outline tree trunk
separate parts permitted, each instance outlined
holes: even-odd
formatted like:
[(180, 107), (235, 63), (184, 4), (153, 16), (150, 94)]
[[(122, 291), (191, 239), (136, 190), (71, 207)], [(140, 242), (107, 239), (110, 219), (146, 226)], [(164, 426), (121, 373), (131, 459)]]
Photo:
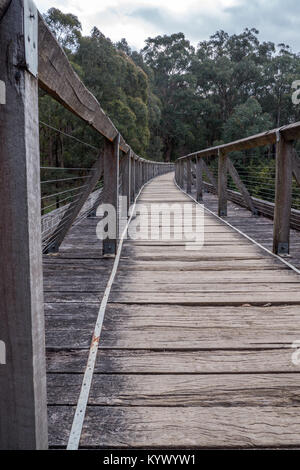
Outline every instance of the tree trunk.
[(171, 143), (168, 143), (167, 145), (167, 149), (165, 155), (165, 159), (164, 157), (165, 162), (170, 162), (171, 160), (171, 156), (173, 147)]

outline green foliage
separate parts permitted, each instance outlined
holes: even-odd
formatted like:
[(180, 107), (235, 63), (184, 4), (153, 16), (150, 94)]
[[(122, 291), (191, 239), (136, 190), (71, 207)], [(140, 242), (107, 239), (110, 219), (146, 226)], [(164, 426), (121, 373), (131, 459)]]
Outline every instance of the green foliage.
[(160, 125), (157, 129), (163, 147), (164, 159), (168, 161), (175, 157), (179, 150), (183, 152), (194, 144), (195, 140), (194, 130), (197, 119), (197, 107), (194, 100), (195, 90), (193, 77), (189, 70), (192, 58), (194, 54), (194, 49), (181, 33), (168, 36), (158, 36), (155, 38), (147, 38), (146, 45), (142, 52), (146, 63), (153, 71), (153, 75), (152, 84), (154, 93), (159, 96), (161, 103), (161, 112)]
[(66, 49), (71, 51), (77, 48), (79, 41), (81, 37), (81, 33), (82, 27), (80, 22), (76, 16), (72, 14), (66, 14), (62, 13), (59, 9), (55, 8), (50, 8), (47, 13), (43, 15), (46, 22), (51, 30), (56, 36), (60, 44)]
[(262, 108), (258, 101), (254, 97), (250, 97), (244, 104), (237, 105), (234, 109), (232, 114), (223, 126), (223, 136), (224, 142), (229, 142), (240, 139), (241, 136), (245, 137), (257, 134), (261, 132), (269, 130), (272, 126), (272, 120), (270, 115), (266, 113), (263, 113)]
[(120, 44), (117, 50), (112, 42), (103, 35), (98, 29), (94, 27), (91, 36), (82, 38), (78, 49), (75, 55), (75, 60), (84, 72), (83, 80), (92, 93), (96, 96), (104, 110), (111, 118), (123, 136), (136, 152), (145, 157), (150, 135), (148, 121), (148, 109), (149, 81), (144, 71), (134, 63), (132, 59), (122, 50), (125, 48), (124, 43), (121, 50)]
[[(44, 17), (66, 52), (72, 65), (89, 90), (93, 93), (134, 151), (145, 157), (168, 161), (187, 153), (219, 143), (231, 141), (300, 119), (300, 107), (293, 105), (291, 98), (291, 83), (300, 77), (300, 56), (292, 52), (287, 45), (281, 44), (276, 48), (272, 42), (259, 42), (257, 29), (245, 29), (242, 33), (230, 35), (224, 31), (218, 31), (207, 40), (200, 42), (195, 50), (182, 33), (147, 38), (142, 51), (132, 51), (125, 38), (114, 44), (95, 27), (88, 36), (81, 36), (81, 24), (76, 16), (51, 8)], [(86, 125), (77, 120), (48, 97), (42, 94), (40, 102), (41, 117), (47, 122), (84, 140), (96, 142), (95, 136)], [(41, 134), (44, 160), (86, 166), (91, 163), (90, 153), (79, 149), (73, 155), (65, 143), (61, 152), (61, 136), (48, 136), (44, 130)], [(251, 152), (265, 159), (266, 148)], [(250, 168), (250, 157), (242, 162)]]

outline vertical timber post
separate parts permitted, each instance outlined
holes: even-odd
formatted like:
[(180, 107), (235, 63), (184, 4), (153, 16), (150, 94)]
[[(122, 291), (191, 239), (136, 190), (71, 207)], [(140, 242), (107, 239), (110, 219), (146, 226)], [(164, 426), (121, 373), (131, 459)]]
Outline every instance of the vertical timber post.
[(141, 170), (142, 178), (142, 186), (145, 182), (145, 162), (143, 161), (141, 161), (141, 166), (142, 166)]
[(139, 160), (139, 188), (138, 188), (140, 191), (142, 184), (142, 160)]
[(127, 197), (127, 212), (128, 212), (131, 202), (131, 185), (132, 181), (131, 171), (132, 169), (131, 150), (129, 150), (126, 156), (127, 160), (126, 165), (127, 163), (127, 188), (125, 191), (125, 193)]
[(110, 238), (103, 239), (103, 255), (116, 254), (117, 250), (119, 234), (119, 155), (120, 151), (119, 147), (120, 137), (118, 133), (113, 142), (106, 140), (105, 143), (103, 160), (104, 170), (104, 188), (103, 186), (104, 198), (103, 203), (112, 205), (115, 210), (115, 227), (114, 235)]
[(198, 202), (202, 202), (203, 200), (203, 170), (202, 159), (198, 157), (196, 157), (196, 199)]
[(227, 156), (225, 152), (219, 151), (218, 156), (218, 213), (219, 217), (227, 217)]
[(279, 133), (276, 148), (276, 174), (275, 197), (274, 222), (273, 233), (273, 252), (276, 254), (289, 254), (290, 223), (292, 194), (292, 165), (293, 143), (284, 140), (284, 138)]
[(187, 158), (186, 161), (187, 180), (186, 185), (186, 189), (187, 193), (191, 193), (191, 162), (190, 158)]
[[(0, 251), (1, 266), (0, 283), (0, 340), (5, 343), (6, 355), (5, 364), (0, 364), (0, 449), (46, 449), (48, 445), (47, 432), (47, 416), (43, 295), (40, 207), (40, 165), (39, 142), (38, 101), (38, 82), (36, 77), (37, 59), (37, 11), (33, 3), (13, 0), (0, 23), (0, 79), (5, 85), (5, 103), (0, 105), (0, 201), (1, 238)], [(34, 49), (28, 50), (33, 43)]]
[(132, 151), (131, 156), (131, 203), (134, 201), (135, 197), (135, 184), (136, 186), (135, 179), (135, 172), (136, 172), (135, 168), (136, 162), (135, 157)]
[(139, 187), (139, 160), (136, 156), (135, 165), (135, 197), (138, 193)]
[(183, 175), (184, 169), (183, 162), (181, 159), (179, 162), (179, 186), (180, 186), (182, 190), (183, 188)]

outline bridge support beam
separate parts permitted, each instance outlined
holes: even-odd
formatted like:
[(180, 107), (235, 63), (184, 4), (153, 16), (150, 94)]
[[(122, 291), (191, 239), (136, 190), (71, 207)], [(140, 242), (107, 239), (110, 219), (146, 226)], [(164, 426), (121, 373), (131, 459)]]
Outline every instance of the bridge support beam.
[(292, 169), (293, 147), (293, 142), (289, 141), (285, 141), (283, 137), (279, 136), (279, 140), (276, 146), (276, 172), (275, 195), (274, 223), (273, 234), (273, 252), (280, 255), (289, 253), (290, 231), (291, 202), (292, 200)]
[(186, 161), (186, 168), (187, 176), (186, 187), (186, 191), (189, 195), (191, 192), (192, 174), (191, 167), (191, 162), (190, 158), (187, 158)]
[(242, 195), (247, 206), (250, 211), (255, 215), (257, 215), (257, 211), (254, 206), (253, 201), (245, 185), (239, 176), (238, 172), (232, 162), (230, 158), (227, 159), (227, 164), (228, 170), (232, 179)]
[(135, 188), (135, 197), (138, 193), (139, 189), (139, 162), (137, 157), (135, 157)]
[(223, 152), (219, 151), (218, 156), (218, 213), (219, 217), (227, 217), (227, 154)]
[[(5, 98), (0, 105), (0, 173), (1, 177), (0, 196), (1, 243), (0, 248), (1, 270), (0, 279), (0, 339), (6, 353), (5, 361), (0, 360), (0, 449), (47, 449), (47, 416), (43, 295), (40, 208), (40, 165), (39, 142), (38, 101), (38, 80), (26, 69), (25, 41), (33, 40), (37, 51), (36, 41), (28, 34), (24, 35), (24, 6), (22, 1), (12, 1), (0, 24), (0, 79), (5, 85)], [(28, 9), (26, 15), (27, 27), (34, 29), (37, 13), (33, 4), (27, 4)]]
[(112, 205), (114, 207), (116, 216), (115, 219), (115, 235), (111, 238), (107, 238), (103, 240), (103, 255), (116, 254), (117, 250), (119, 234), (118, 214), (119, 212), (119, 157), (120, 149), (119, 145), (120, 141), (120, 134), (118, 134), (113, 142), (106, 140), (104, 148), (103, 164), (104, 174), (104, 185), (103, 190), (104, 196), (103, 203)]
[(131, 155), (131, 150), (129, 150), (125, 158), (126, 158), (125, 166), (124, 171), (124, 194), (127, 198), (127, 215), (130, 206), (131, 196), (131, 162), (132, 164)]
[(201, 158), (197, 157), (196, 158), (196, 199), (198, 202), (202, 202), (203, 198), (203, 163)]
[(131, 188), (130, 195), (131, 193), (130, 199), (131, 204), (134, 200), (135, 196), (135, 158), (133, 153), (131, 153)]

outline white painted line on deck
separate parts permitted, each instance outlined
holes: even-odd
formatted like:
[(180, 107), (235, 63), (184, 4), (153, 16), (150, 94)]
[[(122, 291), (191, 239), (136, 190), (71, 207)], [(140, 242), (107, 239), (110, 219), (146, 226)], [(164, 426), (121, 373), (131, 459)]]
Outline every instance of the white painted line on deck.
[[(294, 266), (278, 255), (275, 254), (267, 248), (262, 245), (232, 225), (227, 221), (223, 219), (216, 214), (212, 211), (203, 205), (204, 209), (207, 211), (219, 220), (228, 226), (253, 243), (273, 257), (277, 259), (286, 265), (298, 274), (300, 274), (300, 270), (298, 269)], [(179, 190), (185, 194), (197, 204), (199, 204), (199, 203), (195, 198), (179, 187), (174, 177), (174, 183)]]
[(124, 239), (133, 215), (136, 202), (142, 190), (151, 180), (150, 180), (142, 186), (135, 199), (130, 216), (124, 229), (120, 239), (116, 255), (111, 273), (101, 302), (94, 330), (93, 337), (90, 348), (89, 355), (84, 375), (79, 397), (67, 446), (67, 450), (78, 450), (89, 396), (96, 360), (103, 323), (106, 307), (112, 286), (118, 267)]

